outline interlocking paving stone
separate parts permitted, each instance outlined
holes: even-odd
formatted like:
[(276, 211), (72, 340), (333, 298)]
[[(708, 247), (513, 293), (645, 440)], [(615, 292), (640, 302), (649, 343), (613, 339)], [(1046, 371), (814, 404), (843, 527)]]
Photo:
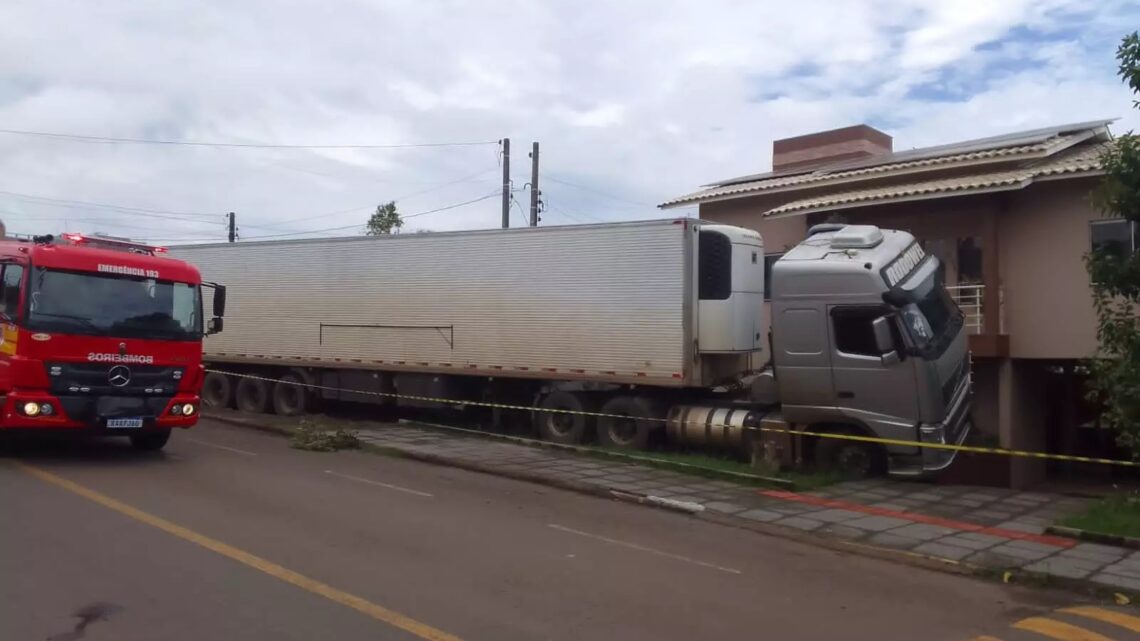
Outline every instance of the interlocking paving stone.
[(753, 509), (736, 514), (738, 517), (761, 522), (768, 522), (777, 521), (785, 516), (779, 513), (761, 509)]
[(846, 521), (844, 524), (851, 527), (856, 527), (869, 530), (878, 531), (888, 530), (897, 527), (911, 523), (910, 521), (891, 517), (879, 516), (868, 516), (850, 521)]
[(787, 517), (775, 522), (776, 524), (809, 531), (814, 530), (822, 525), (822, 522), (802, 517), (795, 516), (793, 517)]
[(848, 510), (834, 508), (815, 511), (803, 514), (804, 517), (826, 522), (833, 523), (848, 521), (865, 517), (866, 515), (862, 513)]
[(720, 501), (714, 501), (704, 504), (706, 509), (726, 514), (737, 514), (746, 511), (748, 507), (728, 502)]
[(921, 523), (912, 523), (889, 531), (893, 534), (919, 539), (925, 541), (931, 541), (957, 532), (957, 530), (941, 526)]
[(920, 540), (896, 535), (890, 532), (879, 532), (870, 537), (868, 541), (874, 544), (899, 549), (910, 549), (924, 542)]
[(912, 551), (918, 553), (954, 560), (959, 560), (974, 553), (972, 549), (949, 545), (938, 542), (926, 542), (913, 548)]

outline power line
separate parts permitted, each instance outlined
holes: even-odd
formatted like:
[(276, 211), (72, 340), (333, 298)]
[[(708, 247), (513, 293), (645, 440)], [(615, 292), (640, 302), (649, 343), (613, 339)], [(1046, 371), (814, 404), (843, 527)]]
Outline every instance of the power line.
[(498, 140), (387, 144), (288, 144), (217, 142), (133, 138), (100, 136), (8, 129), (0, 129), (0, 133), (14, 135), (44, 137), (62, 140), (111, 144), (147, 144), (181, 146), (236, 148), (297, 149), (391, 149), (469, 146), (498, 144)]
[(656, 208), (656, 205), (632, 200), (618, 196), (590, 187), (566, 181), (547, 174), (543, 178), (554, 182), (596, 194), (616, 201), (623, 202), (641, 207)]
[(123, 213), (178, 220), (193, 218), (215, 218), (221, 215), (198, 212), (185, 212), (135, 207), (87, 201), (55, 198), (0, 190), (0, 195), (36, 202), (40, 204), (70, 208), (89, 208), (106, 209)]
[[(278, 234), (245, 237), (243, 240), (253, 240), (279, 238), (344, 230), (363, 227), (365, 223), (354, 223), (356, 224), (327, 228)], [(408, 219), (457, 208), (499, 196), (499, 191), (474, 199), (438, 208), (406, 215), (401, 215), (401, 219)], [(212, 239), (165, 239), (169, 240), (183, 240), (192, 241)]]

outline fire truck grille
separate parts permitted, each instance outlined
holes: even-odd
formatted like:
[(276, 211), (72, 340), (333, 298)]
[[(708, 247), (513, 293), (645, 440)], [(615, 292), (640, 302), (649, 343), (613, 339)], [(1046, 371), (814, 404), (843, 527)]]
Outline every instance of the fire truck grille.
[(95, 363), (68, 363), (50, 362), (45, 364), (50, 383), (49, 388), (52, 393), (58, 395), (124, 396), (171, 396), (177, 388), (184, 373), (184, 368), (146, 365)]

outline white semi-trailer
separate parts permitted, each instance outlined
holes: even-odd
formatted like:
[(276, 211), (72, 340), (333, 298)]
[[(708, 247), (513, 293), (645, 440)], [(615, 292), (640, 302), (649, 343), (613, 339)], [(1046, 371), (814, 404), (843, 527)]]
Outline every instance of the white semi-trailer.
[(910, 234), (863, 226), (821, 227), (775, 264), (771, 276), (772, 332), (763, 324), (764, 256), (760, 234), (740, 228), (679, 219), (612, 224), (172, 247), (171, 254), (197, 264), (206, 279), (226, 283), (230, 292), (225, 331), (206, 340), (204, 360), (214, 370), (206, 379), (202, 397), (211, 405), (291, 415), (310, 411), (319, 397), (417, 407), (437, 405), (432, 399), (497, 403), (535, 408), (528, 414), (542, 438), (569, 444), (595, 438), (606, 446), (644, 448), (658, 435), (682, 442), (743, 446), (760, 425), (868, 435), (914, 442), (903, 447), (821, 438), (812, 458), (862, 473), (885, 467), (900, 475), (933, 472), (948, 465), (953, 453), (920, 447), (922, 442), (958, 442), (965, 436), (971, 397), (962, 317), (945, 292), (937, 259), (926, 255)]

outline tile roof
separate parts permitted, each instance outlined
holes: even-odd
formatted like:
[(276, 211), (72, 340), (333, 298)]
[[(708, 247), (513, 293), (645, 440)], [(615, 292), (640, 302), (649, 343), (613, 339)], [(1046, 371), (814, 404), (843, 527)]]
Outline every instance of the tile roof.
[(729, 199), (774, 192), (807, 189), (883, 177), (916, 173), (961, 166), (1019, 162), (1023, 163), (1050, 156), (1091, 137), (1107, 137), (1107, 121), (1093, 121), (1011, 134), (935, 147), (897, 152), (880, 157), (834, 163), (810, 170), (796, 173), (773, 173), (744, 177), (721, 182), (661, 204), (662, 208), (694, 203)]
[(820, 210), (840, 208), (909, 199), (918, 199), (934, 197), (945, 194), (960, 194), (1019, 189), (1037, 180), (1064, 175), (1100, 171), (1099, 158), (1107, 143), (1094, 143), (1078, 146), (1060, 153), (1053, 157), (1014, 170), (993, 171), (949, 178), (859, 189), (791, 201), (765, 212), (765, 216), (805, 214)]

